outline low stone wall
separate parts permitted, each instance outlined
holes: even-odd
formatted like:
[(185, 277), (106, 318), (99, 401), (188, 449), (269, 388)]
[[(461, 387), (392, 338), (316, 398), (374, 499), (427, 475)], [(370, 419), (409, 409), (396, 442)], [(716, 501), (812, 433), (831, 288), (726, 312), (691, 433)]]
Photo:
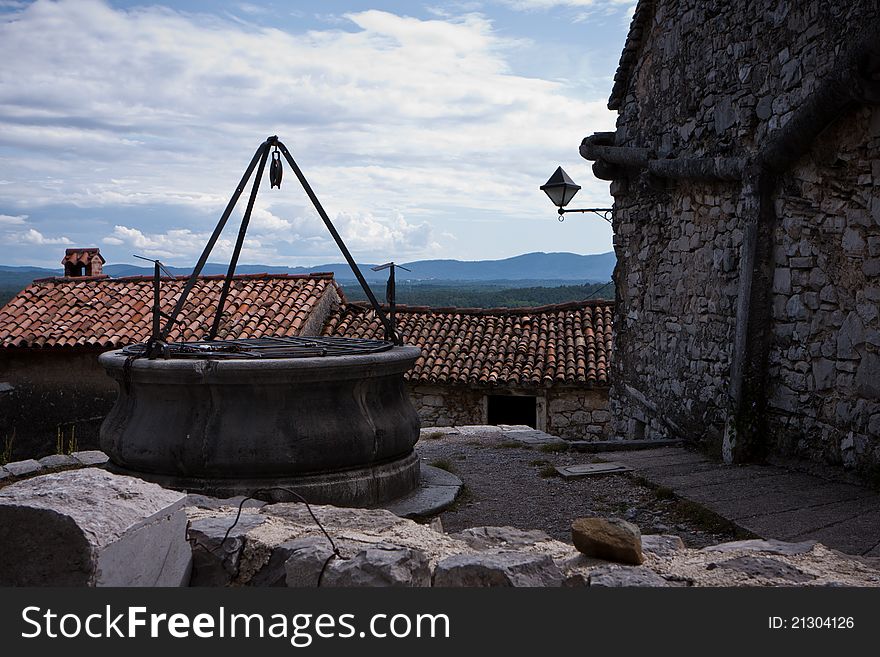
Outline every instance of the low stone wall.
[(611, 415), (608, 409), (608, 389), (576, 389), (555, 389), (548, 392), (547, 433), (569, 440), (604, 440), (609, 437)]
[(409, 392), (421, 419), (423, 427), (437, 427), (483, 425), (488, 424), (487, 395), (511, 394), (536, 397), (536, 428), (568, 440), (603, 440), (609, 438), (611, 416), (608, 410), (608, 389), (559, 386), (546, 389), (507, 389), (452, 386), (431, 386), (418, 385), (409, 387)]
[(407, 388), (421, 420), (422, 426), (448, 426), (481, 425), (486, 423), (486, 404), (484, 392), (478, 389), (460, 386), (430, 386), (409, 384)]
[[(718, 545), (699, 550), (686, 549), (678, 536), (641, 536), (637, 527), (618, 521), (574, 524), (581, 541), (590, 532), (587, 553), (538, 531), (504, 527), (475, 527), (446, 535), (439, 523), (419, 524), (380, 509), (355, 509), (286, 503), (247, 506), (239, 513), (240, 499), (220, 500), (184, 495), (135, 479), (91, 468), (37, 477), (0, 489), (0, 584), (106, 586), (179, 586), (408, 587), (759, 586), (880, 586), (880, 571), (860, 559), (850, 558), (814, 542), (743, 541)], [(625, 553), (596, 549), (598, 545), (617, 546), (625, 537), (628, 547)], [(608, 534), (607, 525), (626, 526), (626, 536)], [(56, 532), (45, 536), (45, 519)], [(592, 532), (589, 524), (605, 526), (602, 532)]]

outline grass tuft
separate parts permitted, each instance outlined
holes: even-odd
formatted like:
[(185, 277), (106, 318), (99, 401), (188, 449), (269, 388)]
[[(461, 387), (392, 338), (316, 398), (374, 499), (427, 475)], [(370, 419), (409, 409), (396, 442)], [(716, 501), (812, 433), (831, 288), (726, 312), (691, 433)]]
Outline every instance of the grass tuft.
[(437, 459), (429, 463), (431, 466), (447, 471), (451, 473), (455, 473), (455, 469), (451, 461), (447, 459)]
[(543, 466), (539, 470), (539, 475), (543, 478), (547, 478), (556, 477), (560, 475), (553, 465), (548, 464)]

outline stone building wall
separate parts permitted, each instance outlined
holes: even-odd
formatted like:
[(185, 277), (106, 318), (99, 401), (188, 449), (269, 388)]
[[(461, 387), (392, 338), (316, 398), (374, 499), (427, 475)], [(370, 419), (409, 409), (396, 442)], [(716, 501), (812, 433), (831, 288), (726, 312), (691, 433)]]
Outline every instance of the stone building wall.
[(604, 440), (609, 437), (611, 416), (608, 410), (608, 390), (604, 388), (591, 389), (567, 387), (560, 387), (547, 390), (547, 409), (546, 432), (568, 440)]
[(37, 458), (55, 453), (57, 435), (60, 428), (66, 439), (74, 436), (80, 450), (98, 448), (98, 433), (102, 419), (111, 409), (117, 394), (116, 383), (105, 374), (97, 359), (100, 352), (94, 351), (12, 350), (0, 350), (0, 383), (7, 383), (10, 389), (0, 393), (0, 448), (7, 438), (12, 439), (12, 458)]
[(777, 200), (780, 221), (775, 248), (773, 312), (774, 327), (770, 361), (771, 365), (770, 427), (779, 449), (850, 466), (880, 465), (880, 250), (880, 108), (860, 110), (822, 135), (811, 156), (787, 176)]
[(409, 385), (409, 392), (424, 427), (483, 425), (488, 424), (487, 395), (506, 394), (532, 396), (536, 397), (536, 428), (562, 438), (572, 440), (600, 440), (609, 437), (611, 415), (608, 411), (608, 389), (559, 386), (548, 389), (504, 389), (461, 386), (445, 386)]
[(486, 424), (486, 406), (484, 393), (476, 389), (462, 386), (442, 386), (408, 385), (410, 396), (419, 415), (423, 427), (435, 427), (477, 425)]
[[(844, 113), (776, 183), (771, 192), (775, 216), (769, 232), (776, 267), (773, 275), (769, 335), (766, 440), (771, 448), (868, 469), (880, 465), (880, 392), (878, 388), (878, 303), (880, 299), (880, 109), (865, 107)], [(744, 237), (750, 209), (742, 180), (706, 181), (660, 178), (641, 170), (614, 175), (616, 272), (615, 349), (610, 400), (613, 434), (623, 437), (685, 437), (720, 451), (729, 417), (731, 384)], [(614, 145), (647, 148), (655, 158), (751, 158), (789, 121), (828, 74), (861, 27), (880, 19), (880, 6), (873, 0), (842, 2), (763, 0), (709, 3), (698, 0), (642, 0), (651, 9), (621, 103)]]

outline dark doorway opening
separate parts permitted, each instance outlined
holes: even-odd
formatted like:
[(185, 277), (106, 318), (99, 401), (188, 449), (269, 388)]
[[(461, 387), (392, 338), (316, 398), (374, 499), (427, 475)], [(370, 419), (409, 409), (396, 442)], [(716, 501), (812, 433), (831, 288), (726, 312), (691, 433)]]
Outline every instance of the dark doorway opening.
[(536, 429), (536, 397), (532, 396), (498, 395), (488, 395), (488, 425), (506, 424), (513, 425), (527, 425)]

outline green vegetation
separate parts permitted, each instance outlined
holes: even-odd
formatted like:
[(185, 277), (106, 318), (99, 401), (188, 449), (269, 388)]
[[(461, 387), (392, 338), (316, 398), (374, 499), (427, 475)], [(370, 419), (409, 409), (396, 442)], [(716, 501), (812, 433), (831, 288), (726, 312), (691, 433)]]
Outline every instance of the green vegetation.
[(451, 461), (447, 459), (437, 459), (428, 464), (439, 469), (441, 469), (451, 473), (455, 473), (455, 469)]
[(543, 466), (539, 470), (539, 475), (543, 478), (547, 478), (556, 477), (560, 475), (553, 465), (548, 464)]
[(4, 443), (2, 452), (0, 452), (0, 466), (10, 462), (12, 458), (12, 453), (15, 437), (15, 430), (14, 428), (11, 436), (7, 435), (4, 439)]
[[(464, 282), (460, 283), (444, 281), (433, 283), (398, 283), (396, 293), (396, 303), (416, 306), (493, 308), (498, 307), (514, 308), (539, 306), (591, 299), (614, 299), (614, 285), (609, 283), (578, 285), (516, 287), (514, 281), (506, 281), (504, 285), (473, 282)], [(344, 289), (347, 298), (352, 301), (365, 301), (366, 297), (362, 289), (357, 285), (345, 284)]]
[(56, 454), (71, 454), (78, 450), (77, 442), (75, 432), (75, 425), (70, 426), (70, 436), (65, 436), (65, 433), (61, 427), (61, 425), (57, 426), (56, 445)]
[(552, 443), (545, 444), (540, 447), (540, 451), (544, 453), (558, 453), (567, 452), (570, 448), (569, 444), (562, 442), (556, 442)]

